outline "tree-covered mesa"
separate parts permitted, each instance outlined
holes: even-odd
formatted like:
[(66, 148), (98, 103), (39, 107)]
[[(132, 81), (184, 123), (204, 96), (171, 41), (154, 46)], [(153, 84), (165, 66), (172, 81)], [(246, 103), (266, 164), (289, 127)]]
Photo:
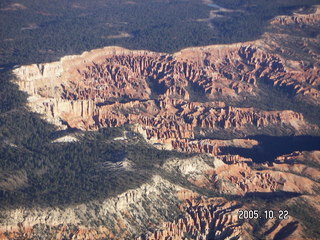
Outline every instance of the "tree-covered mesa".
[(229, 10), (215, 12), (219, 17), (210, 18), (210, 13), (214, 8), (198, 0), (155, 1), (138, 0), (133, 3), (123, 0), (112, 0), (108, 1), (98, 0), (88, 1), (84, 0), (76, 1), (60, 0), (53, 2), (48, 0), (40, 1), (36, 0), (22, 1), (5, 0), (0, 2), (0, 65), (7, 64), (20, 64), (51, 61), (65, 55), (76, 54), (88, 50), (113, 45), (121, 46), (132, 49), (143, 49), (161, 52), (174, 52), (186, 47), (247, 41), (259, 38), (272, 18), (278, 15), (289, 14), (302, 7), (311, 6), (319, 2), (315, 0), (279, 0), (267, 1), (240, 0), (214, 1), (220, 6)]

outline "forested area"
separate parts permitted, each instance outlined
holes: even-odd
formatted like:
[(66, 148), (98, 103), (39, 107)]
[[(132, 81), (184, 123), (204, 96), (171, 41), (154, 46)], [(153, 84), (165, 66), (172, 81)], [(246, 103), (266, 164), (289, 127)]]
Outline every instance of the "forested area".
[[(10, 190), (0, 190), (0, 206), (5, 207), (13, 207), (21, 204), (31, 207), (35, 205), (59, 205), (83, 202), (94, 199), (99, 199), (115, 195), (128, 189), (136, 187), (148, 180), (156, 170), (155, 165), (160, 164), (169, 157), (185, 157), (185, 154), (167, 151), (160, 151), (149, 145), (140, 136), (136, 136), (134, 142), (128, 143), (113, 140), (114, 137), (122, 136), (125, 128), (103, 129), (97, 132), (84, 132), (78, 131), (80, 142), (68, 143), (51, 143), (54, 139), (70, 132), (57, 134), (55, 127), (42, 120), (39, 115), (29, 111), (25, 104), (27, 95), (17, 90), (17, 86), (9, 82), (10, 75), (1, 72), (0, 77), (0, 162), (0, 183), (8, 183)], [(102, 166), (106, 163), (118, 162), (126, 159), (133, 163), (133, 171), (125, 171), (121, 170), (113, 172)], [(16, 177), (20, 178), (17, 182), (21, 180), (21, 184), (10, 184), (10, 179)], [(25, 176), (27, 181), (22, 181)]]
[[(297, 0), (274, 1), (232, 0), (215, 0), (218, 5), (235, 11), (221, 13), (221, 17), (211, 20), (213, 28), (209, 27), (208, 22), (200, 20), (208, 18), (211, 8), (198, 0), (156, 1), (137, 0), (135, 4), (130, 4), (125, 1), (113, 0), (107, 2), (103, 0), (81, 1), (60, 0), (56, 1), (45, 0), (41, 1), (36, 0), (18, 1), (2, 0), (0, 4), (0, 92), (0, 181), (6, 180), (10, 176), (27, 176), (27, 182), (9, 191), (0, 190), (0, 206), (6, 207), (22, 204), (30, 207), (34, 204), (52, 205), (73, 203), (111, 196), (147, 181), (156, 170), (155, 164), (160, 164), (169, 157), (185, 157), (185, 154), (158, 150), (148, 145), (139, 137), (135, 144), (125, 144), (109, 140), (124, 130), (122, 129), (104, 130), (94, 133), (84, 133), (80, 142), (74, 143), (52, 143), (55, 127), (42, 120), (37, 114), (30, 112), (26, 106), (26, 94), (19, 91), (17, 86), (10, 82), (11, 77), (7, 70), (16, 65), (52, 61), (69, 54), (76, 54), (96, 48), (112, 45), (117, 45), (132, 49), (145, 49), (162, 52), (174, 52), (185, 47), (246, 41), (259, 38), (270, 19), (277, 15), (288, 13), (299, 7), (317, 3), (316, 0), (301, 1)], [(112, 173), (99, 167), (105, 162), (117, 162), (126, 158), (133, 162), (137, 171), (129, 172), (123, 171)], [(11, 3), (20, 3), (18, 9), (10, 10)], [(127, 33), (128, 37), (116, 37), (122, 33)], [(267, 109), (270, 102), (266, 101)]]
[[(77, 54), (88, 50), (106, 46), (115, 45), (133, 49), (144, 49), (161, 52), (174, 52), (186, 47), (247, 41), (259, 38), (266, 29), (268, 22), (276, 15), (289, 14), (294, 10), (304, 6), (309, 6), (317, 4), (317, 0), (307, 0), (302, 2), (297, 0), (283, 0), (264, 1), (240, 0), (214, 1), (220, 6), (229, 10), (215, 12), (218, 16), (211, 19), (209, 24), (208, 20), (210, 13), (213, 8), (198, 0), (154, 1), (137, 0), (134, 4), (123, 1), (113, 0), (106, 2), (102, 0), (87, 1), (83, 0), (77, 1), (58, 0), (54, 3), (48, 0), (40, 1), (35, 0), (25, 1), (16, 1), (6, 0), (0, 2), (0, 56), (1, 60), (0, 65), (7, 64), (23, 64), (56, 60), (64, 55)], [(20, 7), (12, 7), (13, 3), (20, 3)]]

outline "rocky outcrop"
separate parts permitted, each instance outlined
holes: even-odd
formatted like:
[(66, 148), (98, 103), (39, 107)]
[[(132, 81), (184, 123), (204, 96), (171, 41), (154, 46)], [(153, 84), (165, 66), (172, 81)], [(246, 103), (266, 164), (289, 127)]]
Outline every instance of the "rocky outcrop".
[(320, 8), (317, 6), (314, 7), (314, 12), (309, 14), (294, 13), (292, 16), (279, 16), (274, 19), (271, 23), (274, 24), (279, 24), (283, 25), (296, 24), (303, 25), (301, 24), (311, 25), (315, 24), (319, 22), (320, 22)]
[[(284, 132), (298, 135), (317, 128), (306, 121), (301, 113), (288, 110), (267, 111), (251, 107), (235, 107), (248, 98), (258, 100), (262, 83), (282, 89), (301, 100), (318, 105), (320, 101), (319, 53), (309, 46), (319, 41), (315, 39), (303, 39), (301, 48), (313, 62), (288, 60), (283, 55), (293, 56), (291, 48), (283, 48), (282, 41), (287, 35), (265, 34), (262, 40), (252, 42), (184, 49), (174, 54), (158, 53), (146, 51), (133, 51), (117, 47), (109, 47), (90, 51), (78, 56), (67, 56), (57, 62), (24, 66), (14, 70), (20, 89), (28, 93), (29, 106), (49, 121), (61, 127), (68, 127), (86, 130), (95, 130), (106, 127), (117, 127), (129, 124), (150, 143), (159, 148), (204, 154), (188, 159), (170, 159), (155, 168), (164, 176), (155, 176), (148, 182), (135, 189), (131, 189), (112, 197), (73, 206), (57, 208), (52, 207), (33, 209), (22, 208), (14, 209), (1, 209), (0, 226), (0, 239), (25, 239), (29, 238), (58, 239), (194, 239), (249, 239), (255, 225), (250, 221), (238, 221), (238, 209), (254, 209), (254, 204), (245, 205), (223, 198), (211, 198), (204, 195), (221, 194), (243, 196), (259, 193), (268, 194), (284, 193), (309, 194), (286, 201), (293, 204), (300, 198), (314, 209), (319, 209), (317, 194), (319, 189), (319, 151), (309, 152), (298, 152), (278, 157), (272, 165), (262, 164), (257, 167), (250, 158), (228, 154), (222, 150), (227, 147), (250, 149), (260, 145), (257, 141), (244, 137), (266, 129), (279, 129)], [(289, 237), (301, 239), (302, 225), (300, 220), (291, 216), (283, 221), (267, 220), (259, 231), (268, 239), (276, 239), (284, 233)], [(312, 14), (277, 17), (271, 22), (275, 27), (307, 24), (315, 26), (319, 23), (319, 10)], [(24, 171), (0, 174), (0, 190), (14, 190), (27, 186), (27, 177)], [(98, 167), (116, 173), (136, 170), (132, 161), (126, 159), (116, 163), (101, 163)], [(209, 133), (220, 132), (233, 134), (240, 132), (245, 139), (222, 140), (211, 139)], [(273, 53), (272, 49), (279, 49), (280, 55)], [(58, 141), (67, 141), (68, 137)]]
[[(162, 167), (173, 174), (178, 174), (184, 176), (191, 183), (202, 188), (209, 189), (229, 194), (241, 195), (258, 192), (270, 193), (280, 191), (301, 193), (315, 194), (318, 187), (320, 187), (316, 176), (311, 177), (307, 173), (318, 172), (317, 168), (308, 167), (310, 169), (302, 168), (297, 164), (291, 165), (291, 169), (274, 164), (273, 166), (263, 165), (262, 170), (257, 170), (250, 167), (250, 161), (225, 161), (223, 156), (216, 158), (210, 159), (200, 158), (193, 158), (192, 161), (182, 160), (170, 160)], [(302, 169), (307, 171), (298, 171), (298, 169)]]
[[(181, 186), (159, 176), (155, 176), (148, 182), (135, 189), (128, 190), (114, 197), (66, 207), (49, 207), (6, 209), (1, 209), (0, 228), (0, 239), (18, 239), (44, 237), (48, 239), (150, 239), (184, 239), (182, 237), (200, 239), (230, 239), (234, 238), (245, 239), (250, 239), (250, 232), (253, 227), (249, 221), (239, 221), (237, 212), (241, 209), (260, 209), (262, 206), (242, 205), (238, 202), (216, 197), (209, 198), (187, 188), (197, 188), (218, 193), (237, 195), (244, 195), (250, 193), (275, 193), (279, 191), (308, 194), (313, 197), (320, 184), (315, 180), (301, 176), (301, 173), (290, 173), (276, 166), (269, 166), (265, 165), (263, 170), (252, 169), (247, 163), (226, 164), (219, 158), (201, 155), (187, 159), (171, 159), (164, 163), (160, 170), (175, 179), (184, 179), (190, 183)], [(267, 238), (271, 239), (289, 224), (293, 222), (298, 227), (289, 232), (289, 236), (296, 236), (301, 239), (303, 232), (300, 220), (290, 215), (289, 219), (284, 219), (279, 222), (267, 221), (258, 230), (264, 233)], [(314, 152), (294, 153), (292, 155), (301, 159), (309, 159), (311, 155), (314, 162), (319, 160), (319, 151)], [(307, 201), (313, 203), (312, 207), (319, 209), (318, 201), (309, 200)], [(116, 166), (105, 166), (115, 168), (128, 168), (128, 164)], [(294, 204), (293, 200), (288, 199), (288, 204)], [(294, 201), (301, 201), (295, 197)], [(298, 198), (308, 198), (308, 196)]]
[[(243, 108), (227, 106), (224, 102), (213, 100), (225, 97), (238, 100), (247, 96), (256, 96), (259, 92), (258, 81), (270, 82), (274, 85), (318, 101), (319, 70), (315, 67), (303, 68), (301, 64), (294, 69), (287, 66), (281, 57), (266, 52), (259, 46), (259, 42), (236, 44), (228, 46), (212, 46), (186, 49), (173, 55), (143, 51), (132, 51), (116, 47), (110, 47), (86, 52), (79, 56), (64, 57), (58, 62), (20, 67), (14, 70), (20, 89), (29, 93), (29, 105), (51, 122), (61, 126), (66, 124), (70, 127), (86, 130), (93, 130), (103, 127), (114, 127), (130, 124), (137, 126), (136, 129), (152, 143), (159, 144), (163, 148), (185, 151), (203, 152), (215, 155), (220, 151), (211, 140), (195, 142), (196, 133), (203, 130), (208, 131), (223, 129), (242, 131), (253, 128), (260, 129), (268, 127), (281, 128), (300, 133), (310, 128), (301, 114), (291, 111), (264, 111), (254, 108)], [(196, 101), (204, 96), (206, 101)]]
[(234, 194), (245, 194), (251, 192), (274, 192), (281, 191), (314, 194), (316, 187), (318, 183), (309, 179), (309, 178), (297, 175), (293, 173), (284, 171), (283, 172), (277, 171), (277, 167), (274, 168), (265, 166), (265, 170), (255, 170), (250, 168), (247, 163), (242, 162), (227, 166), (223, 166), (216, 170), (214, 179), (214, 186), (220, 186), (222, 192), (228, 192)]
[[(311, 180), (306, 177), (302, 177), (301, 172), (291, 173), (284, 169), (279, 169), (276, 165), (272, 166), (264, 165), (264, 170), (258, 170), (252, 169), (247, 163), (239, 163), (228, 165), (219, 159), (202, 156), (188, 159), (172, 159), (164, 164), (163, 169), (174, 176), (181, 175), (192, 184), (207, 190), (211, 190), (220, 191), (226, 194), (245, 195), (249, 193), (255, 194), (262, 193), (276, 194), (280, 192), (284, 193), (289, 192), (290, 193), (311, 194), (308, 196), (302, 196), (287, 200), (283, 206), (289, 206), (297, 202), (313, 202), (312, 206), (317, 212), (319, 208), (319, 202), (315, 196), (316, 190), (319, 186), (318, 180)], [(250, 234), (252, 227), (247, 221), (239, 222), (238, 211), (246, 209), (248, 210), (257, 209), (261, 210), (261, 205), (256, 205), (255, 201), (250, 205), (242, 205), (234, 201), (227, 201), (222, 198), (205, 198), (194, 192), (183, 189), (178, 194), (180, 199), (184, 201), (180, 206), (181, 212), (179, 218), (173, 221), (164, 223), (155, 230), (139, 237), (137, 239), (151, 239), (155, 240), (162, 239), (182, 239), (186, 238), (199, 239), (231, 239), (235, 237), (242, 239), (251, 239)], [(256, 230), (267, 239), (273, 239), (284, 234), (293, 239), (305, 239), (303, 225), (300, 220), (292, 216), (290, 210), (287, 218), (283, 219), (269, 219), (259, 226)], [(319, 151), (313, 152), (295, 153), (289, 154), (296, 157), (299, 155), (301, 160), (307, 160), (306, 156), (312, 156), (313, 161), (319, 161)], [(278, 208), (276, 203), (272, 207), (276, 213)], [(280, 209), (287, 210), (282, 207)]]
[(223, 199), (216, 198), (208, 199), (203, 199), (199, 198), (187, 200), (185, 204), (180, 207), (183, 209), (184, 216), (173, 222), (168, 222), (163, 225), (163, 229), (154, 232), (146, 236), (137, 238), (137, 240), (148, 239), (146, 240), (175, 239), (182, 239), (186, 238), (193, 239), (230, 239), (235, 238), (242, 239), (241, 235), (243, 234), (244, 230), (239, 222), (237, 215), (237, 208), (239, 207), (236, 202), (227, 202)]
[[(125, 124), (139, 125), (140, 129), (147, 139), (155, 143), (168, 144), (171, 149), (183, 150), (192, 148), (188, 141), (195, 138), (195, 129), (234, 129), (243, 130), (248, 127), (264, 128), (269, 126), (280, 127), (289, 127), (299, 131), (308, 127), (301, 114), (290, 111), (263, 111), (252, 108), (225, 107), (223, 102), (214, 101), (205, 103), (197, 102), (190, 102), (190, 84), (199, 88), (210, 97), (215, 95), (212, 89), (228, 96), (237, 96), (243, 92), (253, 95), (257, 78), (279, 72), (283, 72), (284, 68), (279, 65), (279, 59), (265, 55), (267, 60), (262, 60), (264, 55), (258, 49), (236, 45), (229, 48), (209, 48), (205, 50), (185, 50), (178, 54), (172, 56), (145, 52), (137, 52), (121, 49), (121, 56), (114, 55), (114, 48), (107, 48), (86, 53), (81, 56), (73, 56), (56, 63), (23, 67), (15, 70), (20, 88), (30, 93), (29, 103), (34, 110), (44, 115), (49, 121), (57, 124), (65, 122), (71, 127), (87, 130), (93, 130), (102, 127), (116, 127)], [(198, 151), (214, 154), (218, 150), (211, 144), (206, 144), (205, 150)], [(189, 51), (199, 52), (199, 59), (183, 59), (189, 55)], [(202, 59), (202, 54), (211, 52), (213, 60), (208, 57)], [(245, 83), (250, 84), (250, 88), (238, 88)], [(216, 84), (224, 84), (223, 88), (211, 87)], [(266, 66), (277, 66), (278, 70), (268, 68)], [(272, 75), (267, 78), (272, 81)], [(152, 95), (158, 97), (152, 100)], [(255, 70), (248, 66), (255, 66)], [(240, 76), (233, 75), (237, 72)], [(88, 59), (92, 60), (90, 64)]]
[(287, 172), (294, 173), (299, 175), (304, 176), (314, 181), (315, 181), (319, 182), (320, 178), (320, 168), (319, 170), (320, 162), (320, 151), (305, 152), (301, 152), (297, 151), (290, 154), (285, 155), (277, 157), (275, 162), (273, 165), (273, 169), (278, 170), (283, 172)]

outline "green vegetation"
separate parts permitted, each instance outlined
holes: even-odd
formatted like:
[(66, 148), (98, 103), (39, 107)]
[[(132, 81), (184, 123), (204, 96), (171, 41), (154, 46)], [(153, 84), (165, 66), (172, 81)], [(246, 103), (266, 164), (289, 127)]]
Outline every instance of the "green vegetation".
[[(210, 12), (213, 8), (198, 0), (178, 0), (174, 1), (138, 0), (132, 5), (128, 1), (111, 0), (107, 2), (100, 0), (87, 1), (83, 0), (59, 0), (54, 2), (47, 0), (40, 1), (36, 0), (20, 1), (5, 0), (0, 3), (0, 59), (0, 65), (7, 64), (21, 64), (50, 61), (57, 59), (62, 56), (72, 54), (77, 54), (88, 50), (111, 45), (117, 45), (132, 49), (145, 49), (162, 52), (173, 52), (186, 47), (246, 41), (256, 39), (265, 31), (269, 20), (277, 15), (289, 14), (294, 10), (301, 7), (317, 4), (318, 0), (308, 0), (304, 1), (294, 0), (275, 0), (271, 1), (257, 0), (219, 0), (214, 2), (230, 11), (215, 12), (220, 16), (210, 20), (210, 24), (204, 20), (209, 18)], [(13, 10), (12, 3), (21, 3), (25, 8)]]
[[(0, 190), (0, 206), (5, 207), (13, 207), (21, 204), (30, 207), (34, 205), (58, 205), (85, 202), (91, 199), (97, 199), (115, 195), (128, 189), (136, 187), (145, 182), (155, 173), (155, 165), (162, 164), (168, 157), (185, 157), (185, 154), (158, 150), (147, 144), (139, 135), (127, 143), (112, 140), (114, 137), (121, 136), (126, 128), (102, 129), (97, 132), (83, 132), (75, 133), (81, 141), (74, 143), (51, 143), (57, 137), (56, 128), (43, 120), (36, 114), (31, 112), (25, 107), (26, 95), (18, 90), (16, 86), (8, 81), (10, 75), (0, 73), (1, 85), (0, 95), (2, 99), (0, 106), (0, 182), (6, 180), (2, 174), (17, 175), (22, 172), (26, 172), (27, 182), (21, 186), (5, 190)], [(112, 171), (105, 167), (106, 163), (118, 162), (126, 159), (133, 162), (133, 171)]]
[[(49, 138), (41, 141), (41, 138), (34, 127), (30, 137), (36, 137), (39, 141), (35, 140), (17, 145), (16, 141), (13, 145), (2, 144), (0, 151), (1, 159), (1, 172), (11, 173), (14, 174), (23, 170), (27, 173), (28, 183), (21, 188), (9, 191), (0, 191), (0, 200), (2, 206), (25, 204), (32, 207), (32, 204), (55, 205), (75, 203), (112, 196), (128, 189), (137, 187), (148, 180), (155, 172), (154, 164), (162, 164), (165, 159), (172, 156), (184, 156), (182, 154), (166, 151), (160, 151), (148, 145), (138, 138), (136, 143), (122, 143), (119, 141), (110, 141), (110, 135), (105, 135), (103, 131), (95, 133), (85, 134), (79, 143), (51, 143)], [(107, 163), (115, 163), (127, 159), (133, 163), (133, 171), (127, 171), (120, 169), (109, 169)], [(19, 132), (22, 136), (25, 132)]]

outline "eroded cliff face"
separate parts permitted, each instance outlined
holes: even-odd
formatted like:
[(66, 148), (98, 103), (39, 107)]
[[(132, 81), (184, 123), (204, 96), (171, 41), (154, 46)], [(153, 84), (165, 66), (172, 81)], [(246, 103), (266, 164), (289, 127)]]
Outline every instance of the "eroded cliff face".
[(294, 69), (289, 67), (281, 57), (263, 50), (261, 41), (248, 43), (187, 49), (173, 55), (141, 51), (132, 51), (116, 47), (110, 47), (86, 52), (81, 55), (62, 58), (59, 62), (27, 66), (14, 70), (20, 88), (30, 94), (29, 103), (32, 109), (41, 114), (51, 122), (60, 125), (66, 124), (70, 127), (86, 130), (94, 130), (104, 127), (116, 127), (131, 123), (148, 141), (164, 148), (185, 151), (205, 152), (214, 155), (219, 151), (219, 143), (215, 141), (196, 141), (198, 133), (213, 132), (219, 130), (238, 131), (247, 136), (252, 129), (260, 130), (267, 128), (279, 129), (297, 134), (302, 134), (317, 128), (306, 122), (302, 114), (290, 110), (274, 111), (266, 111), (254, 108), (228, 106), (228, 100), (239, 102), (249, 97), (257, 97), (260, 93), (259, 82), (269, 82), (282, 88), (290, 88), (292, 94), (302, 96), (306, 101), (319, 102), (318, 84), (320, 80), (316, 65), (305, 70), (302, 63), (296, 61)]
[(229, 202), (222, 198), (217, 198), (203, 199), (199, 197), (189, 199), (182, 204), (181, 208), (184, 214), (182, 217), (173, 222), (168, 222), (163, 224), (162, 229), (158, 230), (153, 233), (146, 236), (137, 238), (137, 240), (146, 239), (165, 239), (169, 237), (172, 239), (182, 239), (186, 238), (193, 239), (230, 239), (235, 238), (244, 239), (248, 234), (244, 229), (242, 225), (238, 220), (237, 211), (239, 207), (236, 202)]
[[(303, 95), (309, 100), (319, 103), (319, 93), (317, 89), (319, 82), (319, 70), (317, 66), (304, 67), (303, 62), (290, 62), (290, 67), (286, 60), (276, 55), (268, 53), (262, 46), (262, 41), (238, 44), (186, 49), (172, 55), (151, 52), (133, 51), (116, 47), (108, 47), (83, 53), (82, 55), (65, 57), (58, 62), (27, 66), (22, 67), (14, 71), (18, 78), (17, 82), (22, 90), (26, 91), (31, 95), (44, 99), (57, 99), (72, 102), (92, 101), (100, 106), (109, 104), (116, 101), (125, 102), (136, 100), (140, 101), (154, 99), (165, 103), (169, 99), (188, 101), (192, 98), (198, 98), (201, 93), (209, 99), (214, 99), (223, 96), (240, 100), (247, 96), (256, 95), (260, 92), (257, 83), (262, 80), (269, 81), (275, 86), (292, 88), (292, 93)], [(49, 118), (55, 117), (47, 108), (46, 112)], [(80, 111), (77, 116), (86, 117)], [(220, 107), (218, 101), (216, 107)], [(89, 110), (89, 114), (95, 113)]]
[[(290, 237), (290, 239), (298, 239), (313, 238), (304, 234), (306, 230), (302, 220), (293, 217), (292, 207), (297, 204), (305, 204), (306, 208), (311, 208), (314, 213), (319, 213), (319, 199), (318, 194), (319, 183), (314, 175), (303, 176), (301, 169), (309, 172), (317, 171), (318, 167), (309, 167), (310, 163), (319, 164), (320, 151), (311, 152), (297, 152), (279, 157), (279, 162), (269, 167), (266, 163), (262, 170), (255, 170), (245, 162), (229, 165), (217, 158), (213, 160), (206, 157), (200, 157), (189, 159), (173, 159), (164, 164), (163, 169), (173, 175), (179, 175), (185, 177), (192, 185), (208, 190), (218, 191), (235, 196), (240, 195), (244, 196), (264, 194), (264, 198), (271, 198), (277, 197), (277, 193), (286, 192), (294, 193), (295, 197), (282, 199), (282, 203), (276, 202), (272, 203), (270, 208), (276, 211), (281, 210), (288, 210), (291, 214), (285, 219), (267, 219), (255, 230), (265, 239), (274, 239), (280, 237)], [(254, 227), (247, 221), (239, 221), (239, 210), (245, 210), (262, 209), (261, 203), (252, 202), (243, 204), (238, 201), (221, 198), (205, 198), (191, 191), (181, 190), (179, 194), (179, 199), (184, 200), (180, 206), (182, 213), (179, 218), (172, 222), (166, 222), (159, 230), (137, 239), (164, 239), (168, 238), (177, 239), (227, 239), (237, 238), (242, 239), (253, 239), (252, 234)], [(300, 160), (299, 166), (291, 163)], [(291, 162), (290, 166), (287, 162)]]

